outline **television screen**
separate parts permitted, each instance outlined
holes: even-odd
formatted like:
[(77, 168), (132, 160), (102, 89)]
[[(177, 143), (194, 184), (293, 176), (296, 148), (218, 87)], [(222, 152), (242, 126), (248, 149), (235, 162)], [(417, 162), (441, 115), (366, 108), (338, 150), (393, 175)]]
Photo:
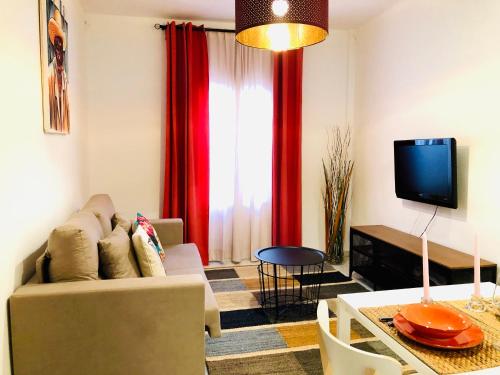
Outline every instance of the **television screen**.
[(452, 208), (457, 208), (456, 158), (456, 140), (452, 138), (441, 139), (407, 140), (394, 142), (395, 179), (396, 195), (400, 198)]

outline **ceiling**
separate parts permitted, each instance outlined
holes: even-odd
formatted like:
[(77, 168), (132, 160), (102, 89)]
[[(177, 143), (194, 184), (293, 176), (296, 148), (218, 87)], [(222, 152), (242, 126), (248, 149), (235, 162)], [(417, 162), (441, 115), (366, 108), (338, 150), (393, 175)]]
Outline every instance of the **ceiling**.
[[(189, 20), (205, 20), (234, 22), (234, 0), (81, 0), (87, 12), (116, 15), (137, 16)], [(333, 27), (345, 29), (358, 27), (373, 17), (381, 13), (399, 0), (330, 0), (330, 18)]]

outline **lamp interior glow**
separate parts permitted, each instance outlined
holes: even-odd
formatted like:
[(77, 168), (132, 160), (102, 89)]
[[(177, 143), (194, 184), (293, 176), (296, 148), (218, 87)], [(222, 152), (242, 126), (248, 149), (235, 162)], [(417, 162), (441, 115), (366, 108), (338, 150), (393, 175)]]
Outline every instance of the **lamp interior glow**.
[(277, 52), (284, 51), (288, 49), (290, 45), (290, 41), (291, 37), (289, 28), (287, 24), (274, 24), (269, 26), (267, 33), (270, 43), (270, 49)]

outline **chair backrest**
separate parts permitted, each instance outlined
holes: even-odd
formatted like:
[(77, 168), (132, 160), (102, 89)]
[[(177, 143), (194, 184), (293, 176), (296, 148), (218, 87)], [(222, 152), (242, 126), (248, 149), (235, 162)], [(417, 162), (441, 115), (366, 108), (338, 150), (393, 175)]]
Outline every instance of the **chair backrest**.
[(369, 374), (386, 375), (402, 375), (402, 366), (398, 361), (390, 357), (374, 354), (360, 350), (344, 343), (330, 333), (329, 316), (327, 301), (323, 300), (319, 302), (317, 313), (321, 358), (323, 369), (325, 375), (365, 375)]

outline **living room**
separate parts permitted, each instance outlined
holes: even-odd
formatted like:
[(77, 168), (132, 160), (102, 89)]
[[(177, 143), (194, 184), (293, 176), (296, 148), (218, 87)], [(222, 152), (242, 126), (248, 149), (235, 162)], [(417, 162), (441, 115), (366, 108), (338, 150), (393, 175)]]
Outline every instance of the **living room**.
[[(194, 340), (202, 341), (194, 356), (174, 357), (179, 362), (164, 373), (191, 374), (180, 362), (203, 356), (202, 366), (209, 374), (322, 373), (315, 310), (312, 319), (293, 319), (284, 322), (262, 321), (257, 250), (275, 245), (292, 245), (319, 250), (330, 256), (323, 194), (325, 187), (323, 161), (328, 161), (332, 140), (351, 134), (346, 156), (353, 164), (352, 177), (343, 213), (345, 218), (338, 264), (324, 266), (321, 299), (329, 300), (331, 326), (336, 325), (339, 337), (345, 334), (336, 305), (337, 295), (368, 292), (363, 307), (367, 307), (371, 290), (402, 288), (397, 285), (377, 289), (368, 275), (350, 274), (351, 227), (381, 225), (408, 234), (421, 252), (420, 238), (424, 231), (429, 241), (431, 298), (437, 302), (447, 294), (435, 287), (434, 246), (444, 246), (466, 262), (467, 273), (455, 300), (471, 299), (475, 252), (491, 272), (500, 263), (496, 167), (500, 162), (497, 140), (500, 111), (496, 98), (500, 81), (500, 2), (495, 0), (331, 0), (326, 18), (328, 34), (319, 44), (303, 47), (302, 70), (294, 88), (281, 92), (290, 107), (280, 109), (297, 135), (284, 154), (293, 161), (282, 168), (290, 179), (276, 194), (273, 138), (273, 91), (276, 57), (266, 50), (255, 58), (254, 48), (248, 47), (250, 58), (267, 59), (269, 71), (264, 79), (255, 64), (248, 67), (270, 90), (250, 103), (250, 110), (237, 108), (245, 121), (239, 121), (242, 142), (234, 141), (242, 163), (209, 181), (210, 202), (225, 201), (227, 173), (241, 175), (252, 194), (265, 193), (265, 204), (231, 218), (231, 245), (226, 247), (225, 217), (217, 217), (219, 227), (208, 227), (206, 246), (195, 242), (205, 263), (193, 285), (213, 289), (213, 324), (221, 320), (221, 338), (198, 332)], [(172, 81), (167, 33), (190, 21), (197, 33), (204, 24), (208, 47), (210, 84), (223, 75), (213, 62), (217, 58), (216, 33), (236, 46), (234, 30), (238, 28), (235, 5), (241, 1), (107, 0), (26, 0), (3, 2), (0, 27), (3, 136), (0, 141), (2, 183), (0, 201), (5, 214), (2, 223), (4, 243), (0, 264), (2, 312), (1, 317), (2, 374), (51, 373), (88, 373), (84, 363), (100, 363), (94, 374), (117, 374), (139, 362), (144, 369), (127, 373), (156, 373), (169, 359), (146, 356), (149, 347), (140, 351), (145, 357), (138, 359), (133, 340), (120, 346), (111, 339), (98, 348), (111, 352), (107, 368), (105, 355), (87, 355), (98, 336), (79, 334), (65, 352), (63, 342), (71, 335), (59, 326), (43, 328), (52, 316), (40, 317), (51, 308), (73, 322), (80, 304), (57, 305), (58, 283), (48, 283), (47, 298), (19, 296), (15, 303), (8, 302), (16, 292), (29, 293), (40, 286), (25, 286), (35, 273), (35, 262), (44, 252), (52, 232), (77, 212), (96, 194), (108, 194), (117, 213), (134, 221), (138, 212), (154, 221), (176, 217), (166, 212), (169, 171), (165, 167), (165, 158), (177, 156), (166, 137), (172, 123)], [(455, 178), (456, 206), (401, 197), (395, 190), (395, 140), (455, 140)], [(485, 345), (500, 332), (485, 332), (481, 348), (490, 348), (484, 361), (466, 360), (462, 370), (441, 368), (439, 359), (423, 359), (388, 335), (379, 325), (362, 322), (357, 316), (348, 340), (358, 349), (398, 359), (404, 373), (495, 373), (500, 365), (498, 347)], [(59, 32), (69, 90), (69, 126), (51, 131), (46, 100), (44, 50), (57, 49), (51, 32)], [(228, 160), (224, 140), (211, 131), (210, 142), (221, 141), (209, 154), (210, 173)], [(169, 257), (168, 245), (182, 243), (191, 224), (184, 221), (180, 236), (175, 225), (163, 232), (156, 228)], [(209, 102), (210, 127), (233, 105), (217, 92)], [(98, 295), (77, 285), (87, 282), (106, 296), (107, 280), (79, 281), (67, 286), (83, 299)], [(481, 296), (491, 301), (496, 278), (482, 270)], [(286, 202), (281, 224), (276, 224), (272, 201)], [(282, 281), (302, 286), (302, 279), (293, 272)], [(101, 305), (91, 303), (79, 311), (98, 312)], [(193, 324), (209, 325), (206, 316), (193, 318)], [(167, 270), (178, 282), (189, 289), (189, 282)], [(183, 320), (183, 311), (178, 309), (168, 319)], [(294, 241), (273, 241), (272, 236), (291, 236)], [(139, 306), (149, 300), (130, 293)], [(413, 264), (422, 283), (422, 263)], [(129, 345), (130, 358), (117, 357)], [(43, 356), (25, 353), (45, 347)], [(159, 344), (171, 341), (154, 332)], [(121, 313), (128, 310), (111, 297)], [(164, 286), (150, 286), (152, 296)], [(293, 9), (294, 1), (278, 1)], [(60, 358), (81, 358), (73, 364)], [(84, 324), (79, 331), (98, 329)], [(243, 195), (248, 190), (230, 184)], [(142, 343), (155, 343), (144, 334)], [(269, 122), (268, 129), (252, 126)], [(161, 330), (160, 322), (147, 328)], [(101, 335), (111, 335), (102, 324)], [(235, 199), (229, 207), (240, 207)], [(416, 293), (425, 296), (421, 286)]]

